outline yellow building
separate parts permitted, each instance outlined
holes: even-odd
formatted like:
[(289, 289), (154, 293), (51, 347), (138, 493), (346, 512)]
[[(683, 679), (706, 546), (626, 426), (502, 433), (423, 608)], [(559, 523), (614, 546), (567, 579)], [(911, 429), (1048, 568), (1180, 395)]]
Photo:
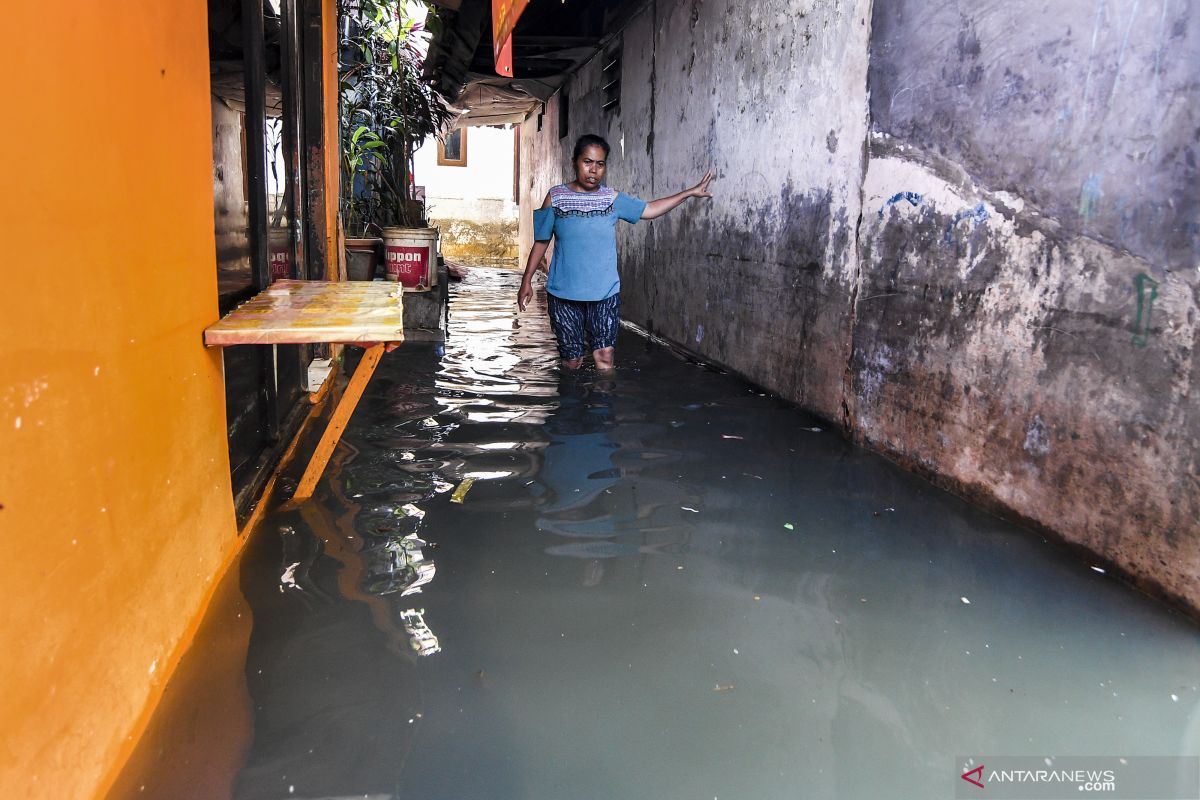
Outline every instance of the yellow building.
[(202, 332), (224, 309), (269, 281), (272, 263), (300, 277), (325, 277), (334, 249), (336, 205), (336, 35), (334, 0), (274, 0), (100, 3), (71, 0), (48, 11), (34, 4), (11, 4), (0, 51), (8, 123), (3, 127), (6, 290), (0, 302), (4, 368), (0, 374), (0, 535), (11, 552), (0, 567), (1, 617), (0, 797), (77, 798), (102, 796), (128, 758), (222, 571), (240, 546), (239, 513), (250, 506), (300, 416), (300, 350), (225, 355), (203, 345)]

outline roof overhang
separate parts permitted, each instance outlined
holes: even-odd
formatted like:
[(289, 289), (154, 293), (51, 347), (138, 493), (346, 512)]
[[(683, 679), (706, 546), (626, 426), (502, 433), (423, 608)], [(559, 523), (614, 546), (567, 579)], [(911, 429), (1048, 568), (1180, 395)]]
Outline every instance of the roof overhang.
[(490, 0), (458, 0), (458, 9), (451, 9), (447, 0), (438, 15), (440, 23), (432, 40), (426, 62), (426, 77), (461, 113), (454, 127), (493, 125), (520, 122), (537, 109), (564, 84), (567, 78), (608, 44), (647, 0), (531, 0), (518, 21), (512, 35), (513, 78), (499, 76), (495, 71)]

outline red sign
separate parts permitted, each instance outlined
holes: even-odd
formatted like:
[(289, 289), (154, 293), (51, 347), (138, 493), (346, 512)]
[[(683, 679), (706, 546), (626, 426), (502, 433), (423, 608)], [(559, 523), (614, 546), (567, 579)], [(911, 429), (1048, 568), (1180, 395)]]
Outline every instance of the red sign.
[(512, 60), (512, 33), (519, 18), (528, 4), (529, 0), (492, 0), (493, 46), (496, 73), (506, 77), (513, 77)]
[(386, 272), (389, 280), (399, 281), (404, 287), (430, 286), (429, 273), (429, 247), (418, 247), (389, 245), (386, 249)]

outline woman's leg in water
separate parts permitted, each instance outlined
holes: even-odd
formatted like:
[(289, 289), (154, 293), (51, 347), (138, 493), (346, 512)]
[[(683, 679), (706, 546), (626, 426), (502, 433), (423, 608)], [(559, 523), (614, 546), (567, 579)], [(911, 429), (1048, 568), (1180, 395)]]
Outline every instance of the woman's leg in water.
[(600, 349), (594, 350), (592, 354), (597, 371), (603, 371), (612, 370), (614, 366), (615, 347), (607, 347)]
[(593, 356), (597, 371), (608, 371), (614, 369), (615, 346), (619, 330), (620, 318), (620, 293), (588, 305), (587, 314), (587, 330), (593, 344)]
[(562, 368), (568, 370), (578, 370), (582, 364), (585, 348), (586, 312), (584, 303), (562, 299), (548, 293), (547, 304), (552, 329), (557, 342)]

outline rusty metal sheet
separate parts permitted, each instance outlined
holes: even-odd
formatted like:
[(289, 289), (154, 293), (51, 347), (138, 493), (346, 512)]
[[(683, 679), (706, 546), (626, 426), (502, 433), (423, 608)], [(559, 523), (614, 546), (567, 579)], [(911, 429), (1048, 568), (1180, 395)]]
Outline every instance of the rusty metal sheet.
[(204, 332), (205, 345), (224, 346), (248, 344), (349, 343), (399, 342), (403, 340), (403, 317), (402, 288), (398, 283), (355, 281), (348, 282), (281, 280), (239, 306)]

